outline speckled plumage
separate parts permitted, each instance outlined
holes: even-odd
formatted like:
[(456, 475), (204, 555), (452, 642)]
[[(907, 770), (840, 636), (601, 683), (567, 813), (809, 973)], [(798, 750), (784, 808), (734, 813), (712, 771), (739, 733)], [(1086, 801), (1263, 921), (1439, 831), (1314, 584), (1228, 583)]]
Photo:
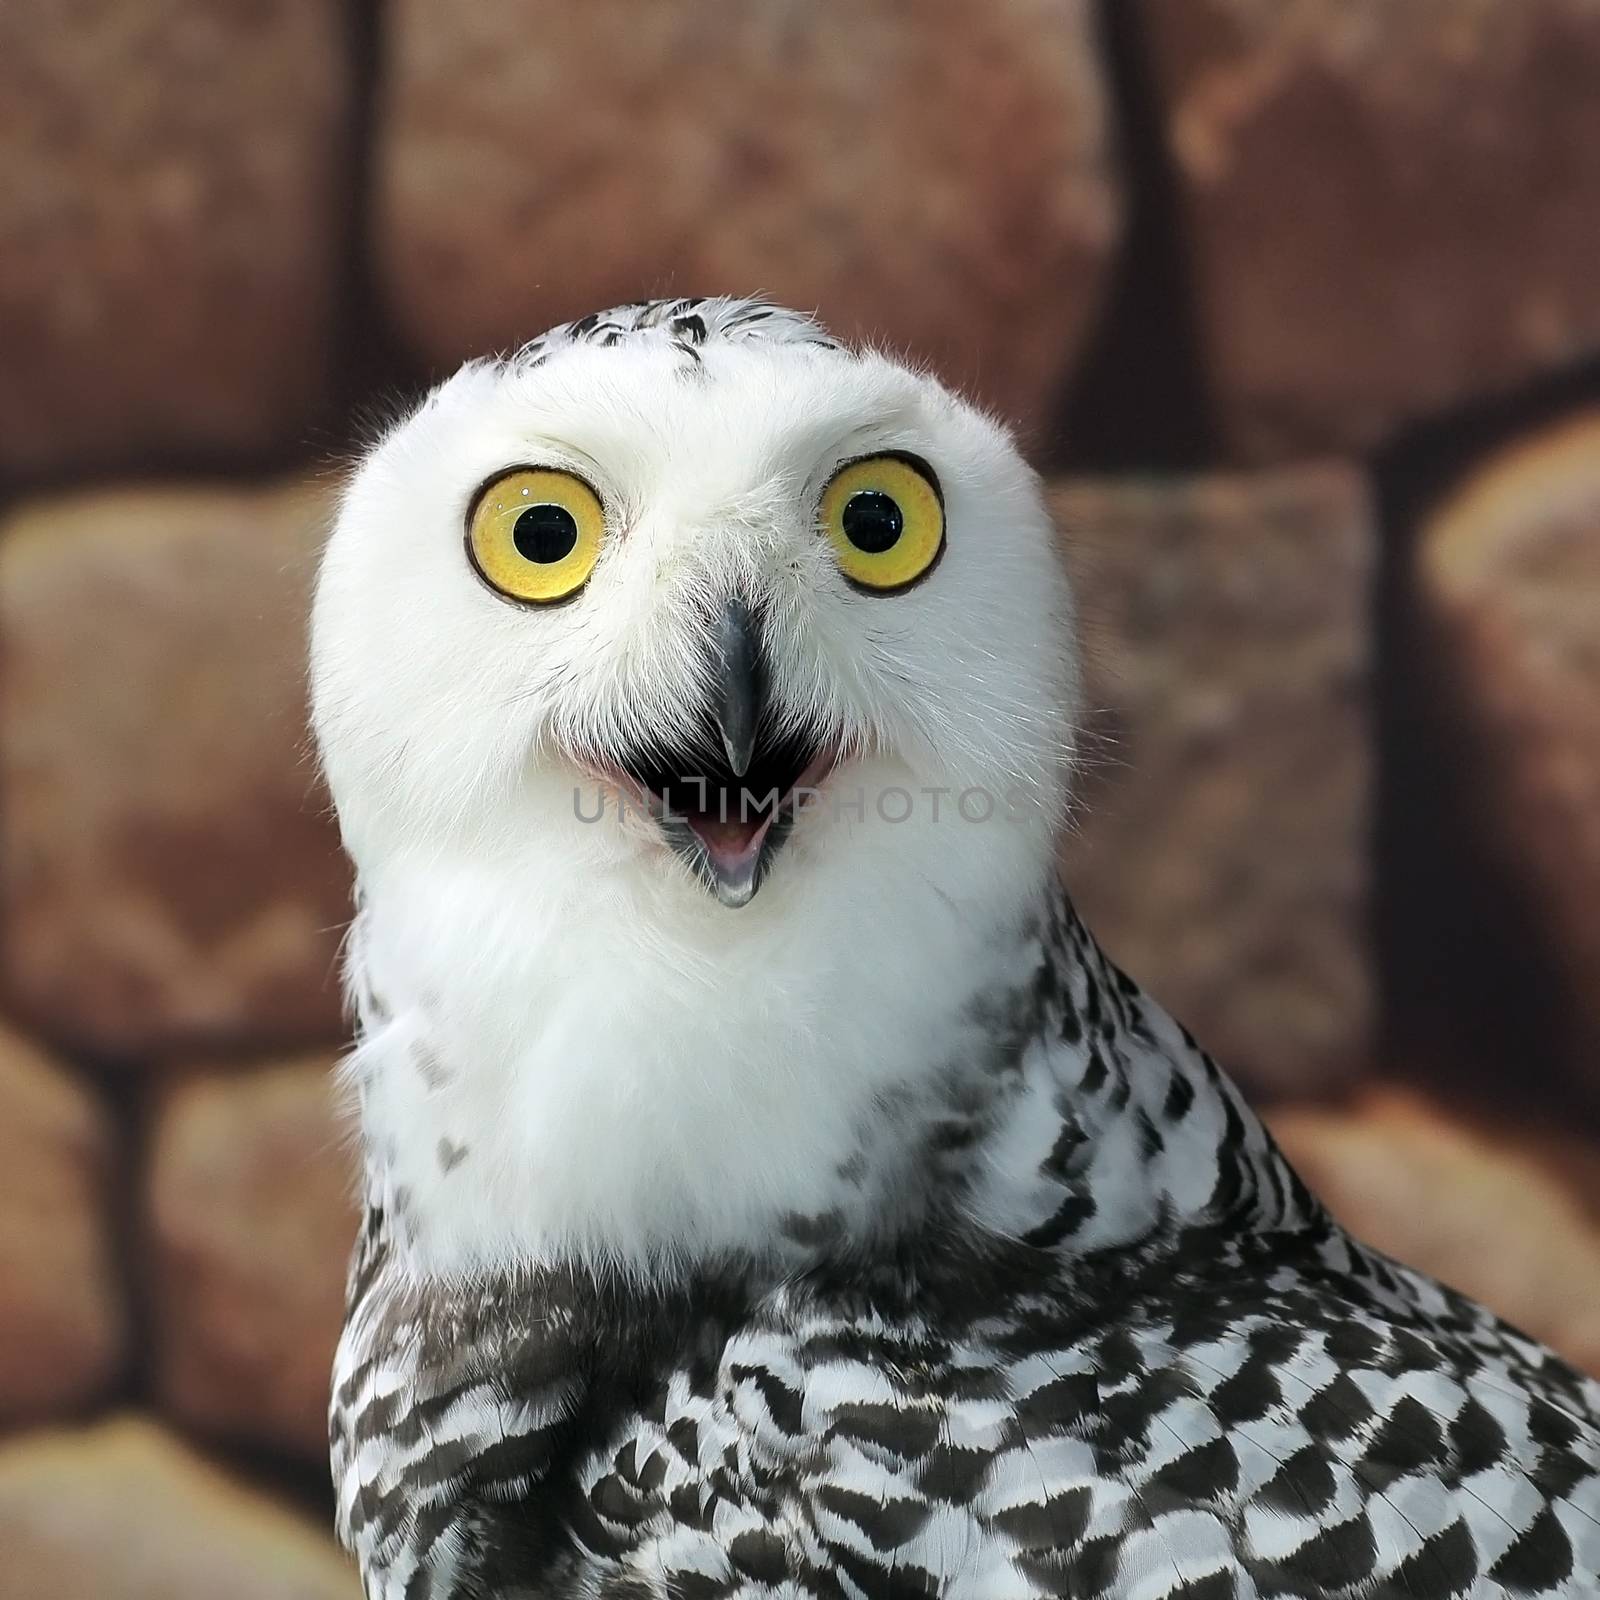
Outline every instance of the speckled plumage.
[[(1042, 860), (1034, 889), (976, 940), (968, 990), (938, 978), (927, 999), (950, 1009), (934, 1058), (863, 1095), (814, 1204), (681, 1255), (555, 1249), (440, 1265), (426, 1212), (475, 1161), (451, 1085), (472, 1071), (446, 1025), (450, 999), (396, 976), (397, 958), (378, 936), (386, 873), (362, 872), (374, 895), (355, 928), (353, 982), (363, 1021), (354, 1077), (367, 1107), (367, 1206), (335, 1377), (331, 1446), (342, 1536), (359, 1558), (370, 1600), (553, 1597), (617, 1600), (1268, 1600), (1582, 1597), (1600, 1593), (1600, 1387), (1473, 1303), (1352, 1241), (1300, 1184), (1238, 1093), (1193, 1039), (1100, 954)], [(708, 342), (761, 336), (836, 349), (807, 319), (737, 301), (628, 307), (549, 334), (521, 354), (534, 363), (572, 344), (665, 338), (695, 367)], [(818, 860), (800, 829), (776, 895)], [(391, 1079), (411, 1086), (388, 1122), (370, 1104)], [(410, 1156), (395, 1134), (427, 1119)]]
[[(1600, 1388), (1477, 1306), (1351, 1241), (1307, 1194), (1216, 1066), (1101, 955), (1061, 899), (1022, 945), (1034, 966), (1004, 1009), (1027, 1024), (1004, 1055), (952, 1074), (917, 1118), (916, 1163), (939, 1172), (926, 1219), (889, 1253), (833, 1255), (825, 1229), (797, 1228), (773, 1262), (726, 1261), (663, 1293), (559, 1269), (447, 1291), (409, 1283), (376, 1212), (367, 1218), (337, 1379), (333, 1446), (342, 1532), (364, 1559), (373, 1596), (727, 1597), (1041, 1597), (1585, 1596), (1600, 1588)], [(1045, 1153), (1035, 1168), (995, 1170), (991, 1158), (1017, 1137)]]

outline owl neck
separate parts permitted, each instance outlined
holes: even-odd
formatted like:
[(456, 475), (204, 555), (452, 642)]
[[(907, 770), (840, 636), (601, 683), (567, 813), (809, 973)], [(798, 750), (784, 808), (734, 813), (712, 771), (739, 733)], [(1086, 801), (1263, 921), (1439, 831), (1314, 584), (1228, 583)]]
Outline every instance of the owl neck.
[[(489, 1003), (483, 969), (428, 962), (431, 940), (459, 949), (449, 904), (374, 894), (352, 941), (362, 1040), (353, 1060), (366, 1146), (367, 1202), (417, 1274), (461, 1277), (563, 1262), (659, 1279), (730, 1260), (785, 1273), (832, 1254), (858, 1258), (959, 1231), (1058, 1253), (1173, 1246), (1195, 1227), (1295, 1227), (1316, 1213), (1253, 1113), (1196, 1043), (1108, 962), (1053, 881), (1021, 915), (954, 936), (942, 906), (911, 907), (903, 938), (924, 937), (935, 962), (920, 1003), (879, 1015), (851, 1007), (849, 988), (816, 986), (824, 954), (796, 947), (744, 993), (711, 973), (715, 1002), (738, 1006), (725, 1031), (695, 1014), (693, 949), (666, 963), (660, 947), (631, 945), (611, 926), (590, 929), (594, 950), (542, 950), (534, 1005)], [(579, 976), (588, 959), (610, 960), (609, 983)]]
[(991, 1124), (968, 1174), (962, 1209), (982, 1230), (1045, 1250), (1069, 1252), (1178, 1249), (1196, 1232), (1322, 1228), (1326, 1219), (1233, 1084), (1191, 1036), (1104, 955), (1060, 888), (1053, 890), (1041, 919), (1024, 1046), (994, 1103)]

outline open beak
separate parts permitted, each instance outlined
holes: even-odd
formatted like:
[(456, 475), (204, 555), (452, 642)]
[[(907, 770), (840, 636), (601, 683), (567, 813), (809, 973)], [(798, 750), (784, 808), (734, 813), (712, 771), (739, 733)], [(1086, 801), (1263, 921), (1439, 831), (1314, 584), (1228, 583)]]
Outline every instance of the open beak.
[(738, 908), (752, 900), (772, 859), (793, 827), (802, 791), (820, 784), (834, 763), (833, 745), (808, 729), (782, 728), (782, 719), (774, 714), (758, 616), (743, 598), (729, 598), (717, 614), (712, 627), (708, 681), (700, 728), (676, 748), (654, 748), (616, 757), (616, 763), (643, 795), (666, 842), (684, 859), (723, 905)]

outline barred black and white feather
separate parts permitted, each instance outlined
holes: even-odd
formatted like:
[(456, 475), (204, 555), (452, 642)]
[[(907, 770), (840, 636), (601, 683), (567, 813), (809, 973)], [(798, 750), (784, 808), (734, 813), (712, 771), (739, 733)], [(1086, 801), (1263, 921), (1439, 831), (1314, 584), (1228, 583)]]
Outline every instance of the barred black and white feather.
[[(373, 1597), (589, 1595), (659, 1600), (1121, 1597), (1161, 1600), (1283, 1596), (1585, 1596), (1600, 1592), (1600, 1388), (1477, 1306), (1360, 1246), (1329, 1221), (1211, 1060), (1103, 958), (1059, 899), (1027, 942), (1035, 968), (1010, 1002), (1029, 1022), (1005, 1055), (950, 1073), (921, 1115), (919, 1162), (941, 1174), (921, 1221), (883, 1253), (792, 1241), (770, 1260), (727, 1260), (659, 1289), (557, 1267), (447, 1287), (412, 1280), (381, 1212), (368, 1213), (337, 1376), (333, 1439), (342, 1533), (361, 1557)], [(1017, 1141), (1045, 1150), (1038, 1165), (1017, 1171), (996, 1158)]]

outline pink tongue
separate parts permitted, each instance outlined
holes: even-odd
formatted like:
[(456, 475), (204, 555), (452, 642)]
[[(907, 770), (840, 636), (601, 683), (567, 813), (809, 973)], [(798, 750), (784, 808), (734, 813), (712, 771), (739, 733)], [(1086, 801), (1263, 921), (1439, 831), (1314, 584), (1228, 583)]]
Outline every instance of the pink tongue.
[(741, 820), (736, 817), (723, 822), (716, 814), (692, 814), (687, 819), (689, 826), (701, 838), (712, 858), (720, 864), (736, 864), (748, 858), (759, 846), (772, 822), (771, 815), (763, 814)]

